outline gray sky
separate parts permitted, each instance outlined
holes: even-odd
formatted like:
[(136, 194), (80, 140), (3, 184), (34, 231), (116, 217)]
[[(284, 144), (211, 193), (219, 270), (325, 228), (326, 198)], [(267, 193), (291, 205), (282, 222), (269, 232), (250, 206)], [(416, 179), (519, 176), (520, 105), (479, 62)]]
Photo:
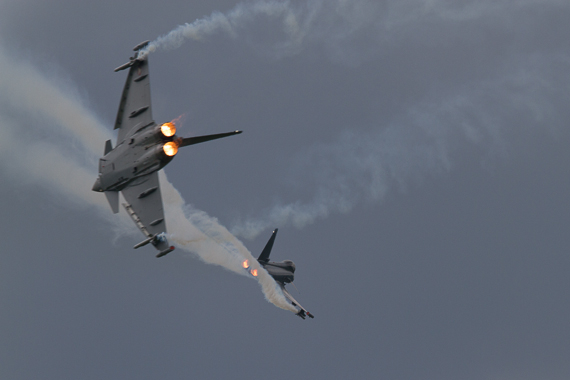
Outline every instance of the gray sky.
[[(342, 1), (238, 2), (226, 1), (24, 1), (0, 1), (0, 220), (3, 240), (0, 274), (0, 377), (8, 379), (304, 378), (327, 379), (567, 379), (570, 375), (569, 242), (569, 195), (570, 5), (565, 1)], [(255, 281), (202, 261), (194, 254), (179, 250), (157, 261), (151, 248), (131, 249), (143, 236), (111, 212), (103, 196), (90, 191), (96, 176), (96, 161), (112, 128), (125, 76), (112, 70), (127, 61), (133, 46), (147, 39), (153, 40), (196, 18), (204, 20), (189, 27), (200, 40), (182, 39), (176, 49), (162, 45), (149, 55), (154, 120), (161, 122), (185, 115), (179, 135), (207, 134), (242, 129), (242, 135), (181, 150), (165, 173), (192, 209), (203, 211), (231, 230), (256, 257), (276, 226), (280, 231), (271, 258), (295, 260), (299, 301), (317, 317), (306, 322), (267, 302)]]

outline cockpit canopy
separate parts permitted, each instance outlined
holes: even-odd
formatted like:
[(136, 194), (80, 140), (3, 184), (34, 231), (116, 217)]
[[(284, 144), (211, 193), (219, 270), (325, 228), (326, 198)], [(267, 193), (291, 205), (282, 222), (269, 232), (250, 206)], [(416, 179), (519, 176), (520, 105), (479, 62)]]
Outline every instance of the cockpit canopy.
[(290, 260), (286, 260), (282, 262), (286, 268), (292, 272), (295, 272), (296, 267), (295, 266), (294, 262)]

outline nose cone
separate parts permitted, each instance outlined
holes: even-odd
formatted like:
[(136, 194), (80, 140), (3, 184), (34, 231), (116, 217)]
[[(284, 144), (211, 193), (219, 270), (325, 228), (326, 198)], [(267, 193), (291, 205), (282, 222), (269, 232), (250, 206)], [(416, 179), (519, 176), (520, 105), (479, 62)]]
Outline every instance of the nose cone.
[(94, 184), (92, 188), (92, 190), (97, 192), (101, 192), (103, 191), (100, 180), (100, 177), (98, 177)]

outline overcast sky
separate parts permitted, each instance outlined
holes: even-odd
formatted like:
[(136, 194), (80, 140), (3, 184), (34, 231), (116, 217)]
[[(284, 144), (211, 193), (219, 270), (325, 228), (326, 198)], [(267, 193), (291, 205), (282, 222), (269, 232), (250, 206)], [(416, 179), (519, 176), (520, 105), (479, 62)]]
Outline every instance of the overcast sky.
[[(570, 254), (570, 149), (570, 3), (560, 0), (492, 1), (346, 0), (252, 1), (142, 1), (0, 0), (0, 216), (2, 242), (0, 268), (0, 379), (112, 379), (253, 378), (493, 380), (569, 379), (570, 375)], [(157, 48), (149, 54), (153, 117), (159, 123), (183, 116), (178, 135), (186, 136), (243, 130), (238, 136), (182, 149), (164, 171), (193, 215), (208, 215), (230, 230), (257, 257), (275, 227), (280, 228), (271, 259), (295, 261), (297, 292), (289, 290), (316, 318), (304, 321), (266, 301), (257, 281), (200, 260), (199, 254), (178, 250), (158, 260), (152, 248), (131, 249), (143, 237), (129, 221), (112, 214), (104, 196), (91, 191), (106, 138), (111, 135), (126, 72), (112, 72), (132, 56), (132, 47), (147, 39)]]

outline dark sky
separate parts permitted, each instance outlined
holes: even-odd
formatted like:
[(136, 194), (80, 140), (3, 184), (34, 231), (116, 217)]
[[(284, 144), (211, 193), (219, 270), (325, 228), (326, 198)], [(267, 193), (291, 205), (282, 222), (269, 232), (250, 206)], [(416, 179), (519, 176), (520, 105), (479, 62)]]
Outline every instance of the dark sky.
[[(253, 378), (493, 380), (569, 379), (570, 375), (570, 275), (570, 168), (570, 110), (570, 3), (556, 0), (498, 1), (394, 1), (334, 0), (253, 2), (213, 1), (0, 1), (0, 203), (2, 250), (0, 265), (0, 379), (108, 379)], [(316, 318), (304, 321), (266, 301), (257, 283), (180, 249), (157, 261), (153, 248), (131, 249), (143, 237), (126, 218), (113, 215), (102, 195), (91, 192), (105, 138), (110, 137), (126, 72), (114, 73), (112, 69), (128, 61), (133, 46), (203, 18), (191, 27), (201, 39), (183, 39), (176, 49), (160, 46), (149, 55), (154, 120), (161, 122), (184, 116), (178, 134), (189, 136), (243, 129), (242, 135), (181, 150), (164, 172), (194, 213), (203, 211), (234, 233), (256, 257), (275, 227), (280, 228), (271, 258), (296, 262), (296, 291), (289, 290)]]

